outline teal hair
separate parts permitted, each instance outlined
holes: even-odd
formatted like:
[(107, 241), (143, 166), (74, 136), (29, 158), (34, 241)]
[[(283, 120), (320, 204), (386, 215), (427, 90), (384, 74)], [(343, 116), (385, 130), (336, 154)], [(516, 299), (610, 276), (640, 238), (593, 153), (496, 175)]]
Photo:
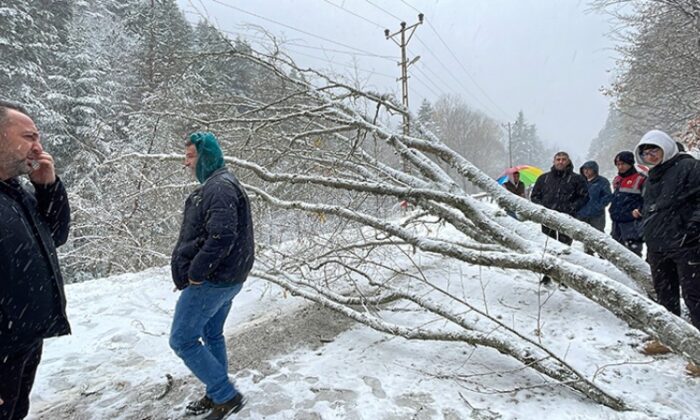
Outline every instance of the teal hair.
[(195, 132), (190, 135), (189, 139), (191, 143), (195, 145), (198, 157), (196, 167), (196, 176), (200, 183), (203, 183), (217, 170), (224, 167), (224, 162), (223, 153), (216, 137), (212, 132)]

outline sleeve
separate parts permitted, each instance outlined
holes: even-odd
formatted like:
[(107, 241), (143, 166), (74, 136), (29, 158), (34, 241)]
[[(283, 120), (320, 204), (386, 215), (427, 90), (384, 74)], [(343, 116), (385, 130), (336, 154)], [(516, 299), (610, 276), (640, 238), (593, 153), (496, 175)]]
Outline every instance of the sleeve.
[(71, 214), (67, 193), (63, 184), (59, 178), (52, 184), (47, 186), (38, 184), (33, 184), (35, 189), (35, 195), (37, 202), (38, 211), (47, 223), (49, 227), (55, 246), (58, 247), (64, 244), (67, 240), (69, 232)]
[(612, 199), (612, 195), (609, 182), (606, 178), (601, 178), (600, 188), (598, 188), (597, 193), (598, 197), (590, 197), (594, 204), (592, 213), (596, 214), (604, 211), (606, 206), (610, 203)]
[(689, 202), (693, 203), (692, 206), (693, 210), (688, 222), (693, 223), (700, 223), (700, 161), (695, 160), (693, 165), (691, 167), (687, 186), (688, 185), (690, 192), (687, 198)]
[(587, 184), (585, 180), (582, 176), (575, 178), (578, 180), (575, 193), (576, 198), (573, 203), (575, 212), (577, 212), (583, 208), (587, 202), (589, 197)]
[(206, 240), (191, 262), (188, 273), (190, 279), (194, 281), (204, 281), (211, 273), (215, 271), (225, 257), (230, 254), (232, 248), (236, 242), (237, 236), (238, 214), (237, 212), (239, 201), (237, 188), (232, 185), (226, 188), (216, 188), (215, 192), (210, 190), (203, 199), (206, 210), (205, 221)]
[(542, 198), (544, 183), (546, 175), (541, 175), (543, 176), (538, 177), (533, 188), (531, 192), (531, 197), (530, 197), (532, 202), (538, 204), (542, 205)]

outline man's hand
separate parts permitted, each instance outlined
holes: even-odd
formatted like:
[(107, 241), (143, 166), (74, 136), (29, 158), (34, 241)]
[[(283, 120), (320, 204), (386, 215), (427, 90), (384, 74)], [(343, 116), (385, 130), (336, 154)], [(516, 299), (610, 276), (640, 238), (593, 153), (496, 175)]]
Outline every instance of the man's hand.
[(641, 218), (642, 216), (641, 211), (640, 213), (639, 209), (634, 209), (632, 212), (632, 216), (635, 218)]
[(51, 155), (43, 151), (35, 160), (36, 164), (36, 168), (29, 174), (29, 178), (33, 183), (46, 186), (55, 183), (56, 177), (54, 165), (54, 161)]

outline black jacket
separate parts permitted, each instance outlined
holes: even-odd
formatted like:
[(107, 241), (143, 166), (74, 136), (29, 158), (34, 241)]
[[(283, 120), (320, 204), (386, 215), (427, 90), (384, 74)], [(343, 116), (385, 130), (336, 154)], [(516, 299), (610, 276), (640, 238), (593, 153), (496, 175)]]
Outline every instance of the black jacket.
[(582, 176), (573, 172), (573, 165), (569, 164), (562, 172), (552, 167), (550, 172), (545, 173), (538, 177), (531, 194), (531, 201), (550, 209), (574, 216), (586, 203), (588, 199), (588, 189), (586, 179)]
[(254, 263), (254, 244), (253, 227), (249, 199), (239, 182), (225, 167), (213, 173), (208, 179), (187, 198), (179, 238), (172, 255), (171, 266), (173, 280), (177, 288), (181, 290), (187, 287), (189, 279), (197, 282), (206, 281), (219, 284), (234, 284), (244, 282)]
[(35, 193), (25, 190), (15, 178), (0, 183), (0, 352), (16, 350), (31, 344), (37, 340), (48, 337), (69, 334), (70, 328), (65, 311), (66, 301), (57, 257), (56, 248), (66, 242), (69, 230), (70, 212), (66, 191), (60, 180), (48, 187), (34, 185)]
[(692, 244), (697, 244), (698, 238), (687, 238), (687, 228), (691, 222), (700, 223), (700, 162), (689, 155), (681, 153), (673, 157), (667, 161), (651, 169), (643, 191), (643, 224), (644, 238), (650, 252), (670, 252)]

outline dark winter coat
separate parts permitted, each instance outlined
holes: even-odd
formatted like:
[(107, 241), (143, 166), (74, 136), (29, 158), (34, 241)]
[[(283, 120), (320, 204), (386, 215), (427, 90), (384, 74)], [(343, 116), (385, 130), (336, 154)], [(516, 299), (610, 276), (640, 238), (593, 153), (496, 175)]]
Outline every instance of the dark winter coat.
[(610, 202), (612, 195), (609, 181), (605, 178), (598, 175), (599, 168), (597, 163), (593, 161), (588, 161), (581, 166), (580, 171), (582, 175), (585, 168), (591, 169), (596, 175), (592, 180), (586, 180), (588, 192), (588, 199), (585, 204), (577, 213), (577, 217), (581, 219), (588, 219), (597, 218), (605, 215), (605, 208)]
[(524, 183), (520, 182), (519, 181), (517, 185), (512, 182), (513, 181), (507, 180), (503, 185), (506, 189), (512, 193), (524, 198), (525, 196), (525, 188)]
[(187, 198), (179, 238), (173, 252), (171, 262), (172, 276), (177, 288), (181, 290), (188, 286), (189, 279), (198, 282), (204, 281), (224, 285), (240, 283), (245, 281), (254, 261), (254, 244), (253, 227), (249, 199), (239, 181), (224, 167), (213, 173), (204, 183)]
[(65, 188), (60, 180), (49, 186), (34, 185), (34, 192), (29, 191), (20, 185), (17, 179), (12, 178), (4, 182), (0, 182), (0, 353), (20, 349), (44, 338), (69, 334), (70, 329), (65, 310), (66, 303), (62, 278), (55, 248), (66, 242), (69, 233), (70, 209)]
[(680, 153), (651, 169), (643, 193), (644, 206), (642, 210), (644, 239), (650, 252), (670, 252), (692, 244), (697, 245), (698, 238), (687, 238), (690, 223), (700, 223), (700, 162), (688, 154)]
[(588, 199), (588, 190), (585, 178), (580, 175), (573, 172), (573, 165), (570, 163), (562, 172), (552, 167), (550, 171), (539, 176), (532, 191), (531, 197), (532, 202), (539, 204), (547, 208), (574, 216), (585, 204)]
[(642, 191), (647, 178), (646, 176), (640, 173), (633, 167), (630, 170), (622, 174), (618, 174), (613, 181), (613, 195), (609, 211), (612, 222), (630, 222), (635, 220), (631, 212), (636, 209), (642, 210), (643, 204)]
[(613, 195), (609, 211), (611, 219), (613, 223), (613, 229), (612, 233), (614, 238), (621, 241), (642, 241), (642, 218), (635, 219), (632, 214), (633, 210), (637, 209), (641, 211), (643, 207), (643, 200), (642, 195), (643, 187), (646, 181), (646, 176), (640, 173), (632, 166), (629, 171), (617, 175), (613, 181)]

